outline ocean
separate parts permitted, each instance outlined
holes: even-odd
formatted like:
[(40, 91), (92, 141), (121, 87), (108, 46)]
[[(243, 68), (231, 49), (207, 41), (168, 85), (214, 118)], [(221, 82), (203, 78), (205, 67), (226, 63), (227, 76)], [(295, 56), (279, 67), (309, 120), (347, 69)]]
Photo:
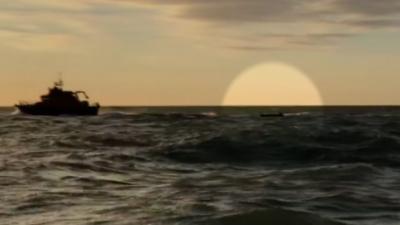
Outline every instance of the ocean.
[[(86, 117), (63, 117), (31, 116), (18, 114), (11, 108), (0, 108), (0, 225), (43, 225), (47, 224), (78, 225), (204, 224), (227, 225), (238, 224), (305, 225), (341, 224), (356, 225), (400, 225), (400, 108), (393, 107), (182, 107), (111, 107), (102, 109), (100, 116)], [(260, 113), (271, 113), (284, 112), (285, 117), (261, 117)]]

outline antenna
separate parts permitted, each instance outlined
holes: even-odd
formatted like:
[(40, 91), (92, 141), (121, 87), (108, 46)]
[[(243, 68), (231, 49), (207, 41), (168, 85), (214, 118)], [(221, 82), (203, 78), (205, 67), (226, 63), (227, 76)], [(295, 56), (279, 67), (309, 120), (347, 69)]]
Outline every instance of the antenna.
[(62, 78), (63, 74), (62, 72), (59, 72), (59, 77), (58, 81), (54, 83), (55, 86), (59, 88), (63, 88), (64, 83)]

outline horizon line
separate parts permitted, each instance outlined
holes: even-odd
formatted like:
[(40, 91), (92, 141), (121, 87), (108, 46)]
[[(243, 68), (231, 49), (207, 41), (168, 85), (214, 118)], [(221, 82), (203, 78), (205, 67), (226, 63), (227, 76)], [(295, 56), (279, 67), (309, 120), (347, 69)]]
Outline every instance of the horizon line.
[[(104, 105), (100, 107), (103, 108), (125, 108), (129, 107), (134, 108), (151, 108), (172, 107), (181, 108), (185, 107), (190, 108), (203, 107), (226, 108), (237, 108), (250, 107), (248, 108), (255, 107), (400, 107), (400, 104), (331, 104), (327, 105)], [(7, 105), (0, 105), (0, 108), (15, 108), (15, 106)]]

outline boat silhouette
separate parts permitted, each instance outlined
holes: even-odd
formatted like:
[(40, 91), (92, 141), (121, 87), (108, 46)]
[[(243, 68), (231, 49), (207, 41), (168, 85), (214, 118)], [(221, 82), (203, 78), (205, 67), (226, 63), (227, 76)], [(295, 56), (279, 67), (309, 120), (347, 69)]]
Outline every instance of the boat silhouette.
[[(64, 115), (97, 115), (100, 107), (99, 103), (90, 104), (88, 95), (83, 91), (67, 91), (63, 90), (63, 81), (60, 79), (59, 81), (55, 82), (53, 87), (49, 89), (48, 94), (41, 96), (41, 101), (32, 104), (20, 102), (20, 103), (15, 105), (21, 113), (33, 115), (49, 115), (53, 116)], [(80, 95), (84, 96), (85, 100), (80, 100)]]
[(281, 112), (278, 112), (274, 113), (262, 113), (261, 112), (260, 117), (284, 117), (285, 115), (285, 114)]

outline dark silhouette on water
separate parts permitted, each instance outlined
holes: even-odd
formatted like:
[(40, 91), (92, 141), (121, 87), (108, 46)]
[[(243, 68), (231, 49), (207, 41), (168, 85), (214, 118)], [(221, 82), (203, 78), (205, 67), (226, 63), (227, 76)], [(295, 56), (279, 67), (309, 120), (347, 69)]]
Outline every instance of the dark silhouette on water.
[[(49, 94), (41, 96), (41, 101), (33, 104), (26, 103), (22, 103), (15, 105), (22, 113), (34, 115), (51, 115), (55, 116), (60, 115), (97, 115), (100, 107), (101, 106), (97, 103), (90, 105), (88, 101), (89, 98), (85, 92), (81, 91), (63, 91), (63, 82), (64, 81), (60, 80), (54, 83), (54, 87), (49, 88)], [(80, 93), (84, 95), (85, 99), (82, 102), (79, 98)]]
[(260, 114), (260, 117), (282, 117), (286, 116), (283, 114), (285, 113), (279, 112), (275, 113), (264, 113)]

